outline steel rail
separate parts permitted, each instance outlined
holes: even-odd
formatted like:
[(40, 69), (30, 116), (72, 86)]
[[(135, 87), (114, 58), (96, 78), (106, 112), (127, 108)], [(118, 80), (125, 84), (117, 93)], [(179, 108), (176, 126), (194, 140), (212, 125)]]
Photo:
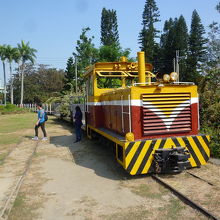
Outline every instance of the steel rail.
[(216, 220), (220, 220), (219, 218), (215, 216), (211, 213), (202, 207), (198, 204), (193, 201), (186, 196), (184, 195), (180, 192), (167, 183), (162, 180), (162, 179), (155, 175), (152, 175), (152, 178), (162, 185), (166, 188), (168, 189), (182, 201), (187, 205), (188, 205), (193, 208), (197, 210), (204, 215), (211, 219)]
[(21, 186), (28, 171), (29, 171), (32, 160), (39, 144), (39, 142), (37, 142), (34, 147), (34, 149), (30, 156), (29, 157), (26, 163), (25, 168), (22, 174), (19, 178), (14, 188), (11, 192), (0, 214), (0, 219), (3, 220), (7, 220), (12, 209), (14, 205), (14, 202), (17, 196)]
[(214, 184), (196, 175), (188, 171), (185, 172), (192, 176), (203, 181), (212, 186), (214, 186)]
[(23, 139), (21, 140), (10, 149), (5, 156), (1, 161), (1, 163), (2, 165), (5, 161), (16, 148), (22, 143)]

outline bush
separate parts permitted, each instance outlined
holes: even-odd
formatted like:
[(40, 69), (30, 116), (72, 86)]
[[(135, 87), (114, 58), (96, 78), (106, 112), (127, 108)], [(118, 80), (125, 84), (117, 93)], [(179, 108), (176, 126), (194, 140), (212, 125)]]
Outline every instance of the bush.
[(0, 106), (0, 114), (4, 115), (7, 114), (15, 114), (28, 112), (29, 110), (24, 108), (20, 108), (15, 105), (9, 104), (5, 105), (7, 106)]
[(211, 137), (210, 149), (211, 151), (211, 156), (215, 157), (220, 158), (220, 104), (220, 69), (215, 69), (211, 70), (204, 76), (200, 82), (199, 86), (200, 102), (200, 115), (201, 127), (203, 132), (210, 135)]
[(214, 129), (211, 127), (203, 129), (202, 128), (202, 133), (204, 133), (210, 135), (211, 139), (210, 146), (209, 145), (210, 149), (210, 152), (212, 157), (220, 158), (220, 139), (219, 135), (220, 133), (220, 129)]
[(62, 98), (60, 100), (60, 104), (56, 109), (56, 111), (60, 113), (60, 116), (61, 118), (66, 117), (70, 117), (72, 116), (71, 107), (71, 103), (74, 104), (80, 104), (84, 103), (84, 99), (83, 94), (77, 93), (79, 94), (76, 94), (71, 92), (69, 93), (68, 93), (62, 96)]
[(57, 107), (56, 112), (57, 110), (60, 114), (61, 119), (62, 118), (65, 117), (69, 117), (71, 113), (70, 112), (70, 95), (64, 95), (61, 100), (61, 102), (59, 106)]

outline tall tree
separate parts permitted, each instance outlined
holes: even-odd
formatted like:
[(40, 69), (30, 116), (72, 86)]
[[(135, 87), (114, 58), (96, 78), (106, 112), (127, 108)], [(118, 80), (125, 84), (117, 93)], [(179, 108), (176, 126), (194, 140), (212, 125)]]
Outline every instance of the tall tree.
[(92, 41), (93, 41), (94, 37), (93, 36), (91, 37), (87, 36), (87, 32), (91, 29), (88, 27), (82, 29), (82, 32), (79, 38), (81, 39), (77, 40), (76, 52), (73, 53), (73, 54), (77, 60), (77, 78), (79, 89), (82, 90), (83, 88), (84, 81), (83, 76), (85, 68), (91, 65), (97, 61), (98, 57), (98, 51), (95, 47)]
[(177, 21), (175, 28), (175, 49), (180, 52), (179, 53), (178, 61), (179, 65), (179, 71), (180, 77), (179, 75), (180, 81), (188, 81), (187, 60), (186, 62), (186, 60), (188, 49), (188, 29), (186, 23), (185, 18), (181, 15)]
[(153, 61), (156, 56), (156, 49), (158, 46), (155, 40), (158, 36), (157, 35), (159, 31), (155, 28), (155, 23), (160, 21), (159, 18), (159, 10), (154, 0), (146, 0), (145, 6), (144, 9), (142, 16), (143, 20), (142, 23), (143, 27), (140, 33), (139, 34), (139, 39), (140, 49), (146, 53), (146, 59), (151, 62)]
[(118, 61), (121, 56), (127, 56), (130, 54), (130, 50), (131, 49), (127, 48), (123, 50), (120, 45), (119, 41), (119, 37), (117, 19), (117, 15), (115, 10), (108, 10), (104, 8), (102, 9), (101, 22), (101, 46), (99, 49), (99, 62), (111, 62)]
[(220, 64), (220, 26), (217, 22), (213, 22), (213, 23), (209, 25), (208, 39), (207, 50), (207, 62), (208, 68), (211, 67), (211, 68), (216, 66)]
[[(209, 25), (208, 39), (208, 43), (207, 45), (208, 49), (207, 60), (208, 60), (207, 65), (208, 68), (212, 68), (218, 66), (219, 68), (220, 62), (220, 24), (216, 22), (213, 22), (213, 23)], [(216, 9), (220, 14), (220, 1), (216, 7)]]
[(6, 106), (6, 72), (5, 67), (6, 53), (6, 46), (4, 45), (0, 45), (0, 57), (3, 64), (3, 68), (4, 80), (4, 103)]
[(220, 14), (220, 2), (219, 2), (216, 7), (216, 8)]
[(171, 18), (167, 21), (165, 21), (164, 27), (163, 31), (165, 32), (161, 35), (161, 45), (162, 51), (161, 72), (166, 73), (172, 72), (173, 70), (173, 60), (176, 56), (176, 51), (179, 51), (180, 57), (181, 57), (180, 64), (181, 79), (182, 81), (186, 72), (186, 62), (185, 58), (187, 53), (188, 47), (188, 31), (186, 23), (184, 18), (182, 15), (177, 19), (176, 17), (174, 20)]
[(25, 64), (27, 61), (31, 61), (29, 62), (34, 63), (34, 58), (36, 58), (35, 52), (36, 54), (37, 50), (33, 48), (32, 49), (29, 45), (29, 42), (25, 43), (22, 39), (21, 44), (18, 44), (18, 50), (20, 54), (21, 60), (21, 68), (20, 66), (21, 74), (21, 97), (20, 104), (23, 105), (24, 89), (24, 74)]
[(67, 66), (65, 72), (64, 80), (64, 84), (63, 91), (70, 91), (72, 89), (73, 85), (74, 82), (76, 81), (75, 76), (75, 67), (73, 59), (73, 57), (69, 57), (69, 59), (67, 61)]
[(205, 31), (204, 27), (201, 22), (201, 20), (196, 10), (194, 10), (192, 14), (191, 27), (189, 39), (189, 52), (187, 60), (188, 65), (188, 71), (190, 75), (190, 80), (195, 81), (193, 82), (198, 82), (198, 81), (200, 77), (199, 71), (201, 70), (202, 65), (201, 65), (205, 60), (206, 52), (206, 48), (205, 44), (207, 43), (207, 39), (204, 37)]
[(175, 58), (175, 53), (173, 48), (174, 40), (174, 24), (176, 21), (176, 20), (174, 21), (171, 17), (170, 19), (165, 21), (163, 31), (163, 35), (162, 33), (160, 41), (161, 53), (159, 65), (160, 67), (159, 72), (164, 73), (169, 73), (173, 68), (173, 64), (172, 66), (173, 60), (174, 56)]
[(119, 46), (119, 35), (118, 30), (117, 17), (116, 10), (108, 10), (104, 8), (102, 9), (101, 22), (101, 44), (105, 46), (113, 46), (111, 45)]
[(6, 48), (6, 59), (7, 59), (9, 63), (10, 75), (10, 92), (11, 104), (13, 104), (14, 103), (13, 98), (13, 83), (12, 68), (12, 62), (17, 59), (18, 53), (18, 52), (17, 48), (14, 48), (9, 45), (7, 45)]
[(128, 48), (124, 49), (124, 50), (120, 47), (116, 47), (113, 45), (111, 46), (101, 46), (99, 49), (99, 57), (98, 62), (112, 62), (119, 61), (120, 57), (124, 56), (127, 57), (128, 57), (130, 53), (130, 49)]

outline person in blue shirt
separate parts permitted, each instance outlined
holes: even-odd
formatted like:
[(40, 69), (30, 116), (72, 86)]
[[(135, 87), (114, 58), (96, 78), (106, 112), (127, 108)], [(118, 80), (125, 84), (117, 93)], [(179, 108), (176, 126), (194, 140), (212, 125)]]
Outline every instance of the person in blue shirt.
[(75, 127), (76, 139), (74, 143), (81, 141), (82, 134), (81, 130), (82, 122), (82, 114), (81, 110), (79, 106), (76, 106), (75, 110), (76, 110), (74, 118), (75, 119), (74, 123)]
[(35, 126), (35, 137), (31, 139), (36, 140), (40, 139), (38, 137), (38, 129), (40, 126), (43, 133), (44, 136), (42, 140), (47, 140), (47, 134), (45, 128), (45, 112), (43, 108), (42, 109), (42, 104), (37, 104), (38, 114), (38, 120)]

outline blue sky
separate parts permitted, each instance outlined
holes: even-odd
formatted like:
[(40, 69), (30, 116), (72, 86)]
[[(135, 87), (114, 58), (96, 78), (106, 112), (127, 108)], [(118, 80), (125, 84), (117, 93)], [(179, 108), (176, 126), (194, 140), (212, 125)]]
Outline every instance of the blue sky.
[[(0, 44), (8, 44), (15, 46), (22, 40), (30, 42), (30, 46), (38, 50), (37, 57), (37, 63), (50, 64), (52, 67), (65, 69), (67, 60), (74, 50), (82, 28), (87, 26), (91, 28), (90, 35), (95, 37), (94, 42), (97, 47), (100, 45), (100, 21), (102, 8), (113, 9), (117, 11), (120, 41), (122, 48), (131, 48), (131, 55), (134, 57), (139, 50), (139, 46), (137, 42), (138, 34), (141, 29), (142, 14), (145, 2), (145, 0), (138, 0), (134, 1), (130, 0), (0, 0), (0, 25), (1, 29), (0, 36)], [(213, 21), (219, 21), (220, 16), (214, 8), (220, 0), (155, 0), (160, 11), (160, 17), (161, 21), (157, 26), (159, 30), (162, 30), (164, 21), (170, 18), (178, 17), (182, 14), (185, 18), (190, 29), (190, 25), (192, 12), (195, 8), (200, 16), (203, 24), (206, 28)], [(3, 79), (2, 66), (0, 63), (0, 79)]]

